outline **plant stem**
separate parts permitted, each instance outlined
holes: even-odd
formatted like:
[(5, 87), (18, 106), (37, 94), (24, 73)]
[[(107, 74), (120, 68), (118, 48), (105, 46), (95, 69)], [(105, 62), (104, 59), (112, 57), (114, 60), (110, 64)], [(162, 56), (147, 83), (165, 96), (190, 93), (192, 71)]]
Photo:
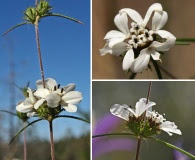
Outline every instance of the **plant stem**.
[(44, 73), (42, 61), (42, 58), (40, 45), (39, 32), (38, 27), (39, 17), (37, 14), (35, 25), (34, 23), (35, 26), (36, 40), (38, 53), (38, 57), (40, 66), (40, 70), (42, 79), (43, 88), (45, 88)]
[(141, 143), (141, 138), (139, 136), (137, 144), (136, 159), (137, 160), (138, 160), (139, 156), (140, 147)]
[(50, 135), (50, 139), (51, 153), (51, 159), (54, 160), (55, 160), (55, 154), (54, 147), (53, 134), (53, 127), (52, 120), (49, 121)]
[(129, 77), (129, 79), (135, 79), (135, 77), (137, 73), (132, 73)]
[[(24, 160), (27, 160), (27, 152), (26, 139), (26, 130), (24, 130), (23, 134), (23, 138), (24, 152)], [(26, 122), (24, 120), (23, 125), (24, 128), (26, 126)]]
[(153, 82), (150, 82), (148, 91), (146, 105), (148, 103), (151, 91), (152, 83)]
[(154, 61), (152, 57), (151, 60), (153, 64), (159, 79), (163, 79), (158, 65), (156, 61), (155, 60)]

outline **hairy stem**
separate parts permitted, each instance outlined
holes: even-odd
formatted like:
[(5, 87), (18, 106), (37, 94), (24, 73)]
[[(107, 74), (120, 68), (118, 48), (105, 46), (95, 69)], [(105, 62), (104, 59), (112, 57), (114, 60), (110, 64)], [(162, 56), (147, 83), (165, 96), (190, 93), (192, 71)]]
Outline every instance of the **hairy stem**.
[[(24, 130), (23, 134), (23, 138), (24, 152), (24, 160), (27, 160), (27, 151), (26, 138), (26, 130)], [(26, 122), (24, 120), (23, 125), (24, 128), (26, 126)]]
[(139, 136), (137, 144), (136, 159), (137, 160), (139, 159), (139, 154), (141, 143), (141, 138)]
[(39, 16), (37, 16), (35, 24), (34, 23), (35, 27), (36, 39), (38, 54), (38, 57), (40, 66), (40, 70), (42, 79), (43, 88), (45, 88), (44, 73), (42, 61), (42, 58), (40, 44), (39, 33), (38, 26)]
[(53, 120), (49, 121), (50, 135), (50, 139), (51, 153), (51, 160), (55, 160), (55, 155), (54, 146), (53, 133), (53, 125), (52, 121)]

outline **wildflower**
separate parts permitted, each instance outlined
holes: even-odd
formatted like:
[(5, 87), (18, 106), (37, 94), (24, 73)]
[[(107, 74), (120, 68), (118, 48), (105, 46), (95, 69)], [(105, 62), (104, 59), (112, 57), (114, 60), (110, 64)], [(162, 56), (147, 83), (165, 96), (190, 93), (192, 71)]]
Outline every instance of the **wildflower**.
[[(107, 41), (105, 46), (100, 50), (100, 55), (104, 55), (108, 53), (118, 56), (120, 55), (124, 56), (123, 61), (123, 65), (122, 63), (123, 70), (130, 70), (135, 73), (141, 72), (146, 69), (149, 63), (150, 56), (155, 60), (161, 61), (159, 52), (164, 51), (168, 51), (175, 43), (176, 37), (169, 32), (164, 30), (159, 30), (164, 26), (167, 21), (168, 17), (167, 12), (163, 11), (161, 4), (155, 3), (149, 7), (144, 19), (142, 19), (141, 15), (136, 11), (132, 9), (128, 8), (121, 9), (114, 19), (115, 24), (120, 31), (113, 30), (107, 33), (104, 39)], [(153, 13), (152, 22), (152, 27), (150, 30), (147, 25), (150, 18)], [(128, 15), (133, 21), (130, 27), (128, 25)]]
[(145, 98), (141, 98), (136, 104), (135, 109), (130, 108), (130, 107), (125, 104), (121, 105), (117, 104), (113, 105), (110, 110), (112, 114), (121, 118), (125, 120), (126, 122), (126, 126), (134, 133), (139, 136), (147, 137), (152, 135), (159, 134), (162, 129), (164, 131), (167, 132), (171, 137), (172, 133), (173, 133), (181, 135), (181, 132), (177, 127), (174, 122), (166, 121), (166, 120), (163, 115), (161, 115), (158, 113), (154, 111), (152, 111), (152, 106), (156, 105), (156, 103), (149, 101), (147, 103), (147, 99)]
[(38, 104), (35, 109), (37, 109), (45, 102), (47, 102), (47, 106), (53, 108), (57, 107), (61, 105), (66, 111), (71, 112), (76, 112), (77, 108), (75, 104), (78, 104), (82, 99), (82, 93), (75, 91), (74, 90), (76, 86), (75, 84), (70, 84), (64, 87), (60, 88), (60, 86), (54, 79), (50, 78), (49, 78), (45, 80), (45, 88), (43, 88), (42, 82), (43, 81), (39, 80), (35, 83), (37, 84), (37, 89), (34, 95), (39, 98), (38, 102), (39, 106)]
[(40, 104), (37, 103), (37, 99), (34, 95), (30, 88), (27, 89), (28, 97), (23, 101), (18, 102), (18, 104), (16, 106), (16, 110), (19, 112), (25, 113), (32, 112), (34, 107), (35, 108), (38, 107), (36, 106)]

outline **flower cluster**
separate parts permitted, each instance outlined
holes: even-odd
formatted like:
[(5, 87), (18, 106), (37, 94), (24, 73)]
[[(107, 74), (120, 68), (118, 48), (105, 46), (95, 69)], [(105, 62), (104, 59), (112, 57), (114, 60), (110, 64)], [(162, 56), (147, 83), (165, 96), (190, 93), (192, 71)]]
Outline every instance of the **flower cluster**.
[(17, 104), (16, 109), (18, 112), (27, 113), (28, 118), (29, 117), (37, 115), (42, 118), (48, 119), (48, 116), (54, 116), (59, 113), (63, 110), (65, 110), (69, 112), (76, 112), (78, 107), (74, 104), (78, 104), (82, 99), (82, 93), (73, 90), (77, 87), (76, 86), (75, 84), (68, 84), (68, 85), (61, 88), (59, 84), (53, 79), (49, 78), (45, 80), (45, 88), (43, 88), (43, 85), (41, 80), (36, 81), (37, 89), (38, 90), (32, 91), (29, 87), (27, 90), (28, 96), (25, 100), (21, 101)]
[(123, 105), (115, 104), (112, 106), (110, 110), (112, 114), (125, 120), (126, 122), (127, 127), (134, 133), (139, 136), (147, 137), (150, 136), (157, 134), (159, 134), (162, 129), (164, 131), (167, 132), (171, 137), (172, 133), (173, 133), (181, 135), (182, 134), (181, 132), (177, 127), (174, 122), (166, 121), (166, 118), (165, 120), (164, 115), (162, 115), (154, 111), (152, 111), (152, 106), (156, 105), (154, 102), (148, 101), (148, 103), (146, 98), (141, 98), (136, 104), (135, 109), (130, 108), (128, 105), (124, 104)]
[[(164, 30), (159, 30), (164, 26), (168, 19), (167, 12), (163, 11), (161, 4), (155, 3), (149, 7), (144, 19), (142, 19), (141, 15), (136, 11), (132, 9), (128, 8), (121, 9), (117, 15), (116, 15), (114, 20), (115, 24), (120, 31), (113, 30), (108, 32), (104, 38), (107, 42), (105, 46), (100, 50), (100, 55), (104, 55), (107, 53), (118, 56), (120, 55), (124, 56), (123, 61), (123, 65), (122, 63), (123, 70), (130, 70), (135, 73), (141, 72), (146, 69), (148, 65), (150, 60), (150, 56), (155, 60), (160, 60), (161, 62), (160, 56), (160, 52), (169, 50), (175, 43), (176, 37), (169, 32)], [(150, 30), (147, 25), (149, 21), (153, 13), (152, 22), (152, 27)], [(133, 21), (129, 28), (128, 15)]]

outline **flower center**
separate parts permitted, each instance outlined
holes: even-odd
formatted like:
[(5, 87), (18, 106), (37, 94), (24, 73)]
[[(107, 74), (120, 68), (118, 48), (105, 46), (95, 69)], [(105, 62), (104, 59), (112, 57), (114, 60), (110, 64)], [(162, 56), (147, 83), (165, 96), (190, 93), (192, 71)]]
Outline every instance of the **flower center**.
[(153, 31), (142, 27), (138, 24), (137, 24), (134, 22), (132, 22), (131, 25), (132, 26), (130, 30), (130, 36), (128, 36), (126, 40), (124, 41), (130, 45), (130, 47), (136, 50), (137, 49), (142, 49), (147, 47), (151, 44), (154, 39)]

